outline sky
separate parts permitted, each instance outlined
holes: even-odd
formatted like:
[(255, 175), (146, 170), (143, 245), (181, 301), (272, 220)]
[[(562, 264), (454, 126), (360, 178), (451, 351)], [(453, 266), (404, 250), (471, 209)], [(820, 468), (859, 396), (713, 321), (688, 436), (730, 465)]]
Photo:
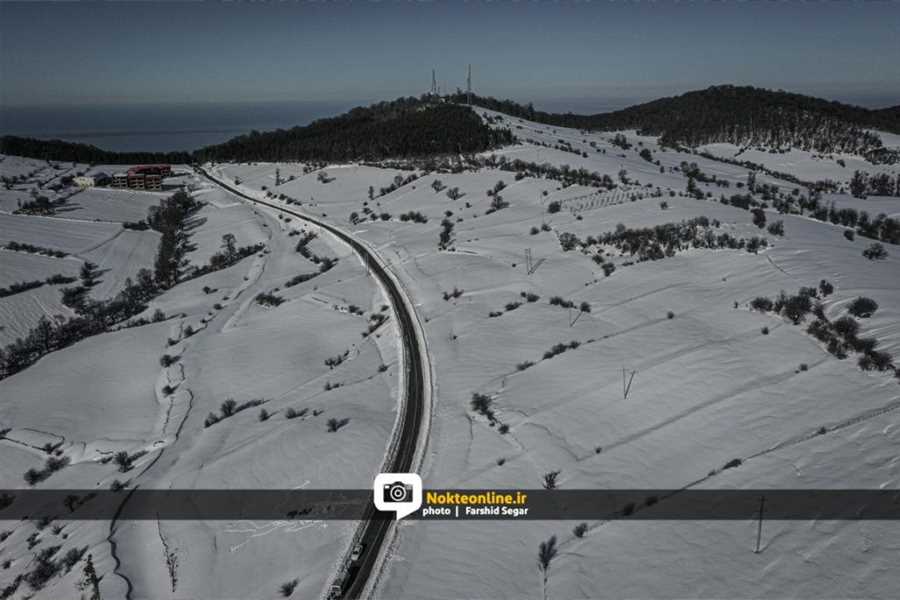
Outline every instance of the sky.
[(306, 1), (204, 2), (0, 2), (0, 100), (3, 106), (25, 105), (373, 100), (420, 94), (429, 88), (433, 67), (441, 85), (464, 88), (466, 64), (473, 64), (473, 87), (477, 93), (515, 99), (551, 110), (602, 110), (604, 103), (638, 102), (722, 83), (746, 84), (805, 93), (872, 106), (900, 105), (900, 3), (894, 0), (814, 2), (670, 1), (414, 1), (370, 0), (346, 2)]

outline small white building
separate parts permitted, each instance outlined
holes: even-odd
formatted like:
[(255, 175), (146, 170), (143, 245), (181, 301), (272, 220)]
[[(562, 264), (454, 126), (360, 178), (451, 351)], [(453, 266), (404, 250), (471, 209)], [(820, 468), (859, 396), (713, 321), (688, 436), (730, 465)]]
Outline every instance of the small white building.
[(77, 176), (73, 179), (74, 183), (80, 187), (84, 188), (102, 185), (108, 182), (110, 178), (107, 174), (100, 172), (85, 175)]

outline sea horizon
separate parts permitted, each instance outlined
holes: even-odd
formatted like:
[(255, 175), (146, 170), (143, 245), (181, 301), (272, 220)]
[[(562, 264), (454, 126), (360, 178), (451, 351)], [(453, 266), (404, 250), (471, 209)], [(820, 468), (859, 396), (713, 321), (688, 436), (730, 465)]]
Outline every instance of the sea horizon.
[(193, 151), (208, 145), (222, 143), (234, 137), (255, 131), (265, 131), (305, 125), (317, 119), (335, 116), (358, 105), (358, 102), (316, 101), (267, 101), (263, 102), (218, 102), (155, 104), (149, 103), (19, 106), (4, 106), (0, 112), (0, 134), (44, 139), (56, 139), (93, 145), (105, 150), (119, 152), (164, 152)]

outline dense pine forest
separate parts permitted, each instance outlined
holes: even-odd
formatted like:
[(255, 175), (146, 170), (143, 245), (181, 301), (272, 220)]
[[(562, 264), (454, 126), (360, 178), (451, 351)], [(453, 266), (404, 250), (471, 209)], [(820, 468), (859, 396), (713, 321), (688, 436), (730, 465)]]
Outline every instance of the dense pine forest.
[(3, 136), (0, 140), (0, 153), (10, 155), (60, 162), (73, 162), (85, 164), (136, 164), (159, 163), (178, 164), (191, 162), (190, 154), (183, 152), (162, 153), (142, 152), (133, 152), (123, 153), (106, 151), (91, 145), (55, 140), (45, 140), (12, 136)]
[(492, 129), (485, 125), (480, 118), (465, 107), (427, 101), (410, 97), (357, 108), (337, 117), (318, 120), (307, 126), (264, 133), (253, 133), (235, 138), (222, 144), (204, 148), (195, 153), (195, 160), (242, 161), (322, 160), (327, 161), (356, 160), (370, 160), (391, 157), (409, 157), (451, 153), (468, 153), (481, 151), (512, 141), (512, 135), (509, 131)]
[[(798, 94), (754, 88), (725, 85), (656, 100), (617, 111), (590, 115), (550, 113), (535, 110), (533, 106), (493, 98), (473, 97), (473, 103), (483, 107), (523, 118), (553, 125), (593, 130), (608, 130), (637, 129), (643, 134), (659, 136), (662, 143), (672, 146), (684, 145), (693, 146), (717, 142), (729, 142), (740, 146), (793, 147), (821, 152), (849, 152), (862, 154), (874, 162), (895, 162), (900, 159), (897, 153), (884, 149), (878, 136), (868, 132), (868, 128), (900, 133), (900, 107), (872, 110)], [(455, 102), (465, 102), (465, 93), (458, 92), (449, 99)]]

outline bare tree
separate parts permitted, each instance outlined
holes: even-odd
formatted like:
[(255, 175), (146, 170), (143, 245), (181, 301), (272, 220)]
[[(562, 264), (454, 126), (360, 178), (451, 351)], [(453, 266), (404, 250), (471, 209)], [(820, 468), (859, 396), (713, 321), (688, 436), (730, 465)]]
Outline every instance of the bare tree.
[(561, 471), (556, 470), (546, 473), (543, 477), (543, 485), (544, 489), (551, 490), (557, 488), (557, 478)]

